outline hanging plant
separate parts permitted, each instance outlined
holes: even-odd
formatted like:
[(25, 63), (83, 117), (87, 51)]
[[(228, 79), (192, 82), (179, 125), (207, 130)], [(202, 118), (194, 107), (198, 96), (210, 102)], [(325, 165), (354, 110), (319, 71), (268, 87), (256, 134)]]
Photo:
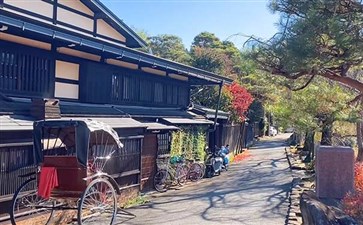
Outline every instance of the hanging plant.
[(203, 160), (206, 154), (205, 150), (206, 142), (206, 133), (203, 128), (196, 128), (192, 129), (189, 127), (184, 127), (183, 129), (172, 133), (171, 150), (171, 157), (176, 156), (182, 156), (187, 159), (194, 160)]
[(177, 131), (172, 133), (171, 148), (171, 149), (170, 153), (171, 157), (176, 156), (181, 156), (182, 154), (183, 137), (184, 135), (183, 131)]
[(204, 159), (206, 155), (205, 149), (206, 143), (206, 132), (202, 130), (200, 130), (197, 132), (196, 139), (196, 145), (195, 150), (196, 148), (196, 155), (195, 159), (198, 160), (204, 160)]

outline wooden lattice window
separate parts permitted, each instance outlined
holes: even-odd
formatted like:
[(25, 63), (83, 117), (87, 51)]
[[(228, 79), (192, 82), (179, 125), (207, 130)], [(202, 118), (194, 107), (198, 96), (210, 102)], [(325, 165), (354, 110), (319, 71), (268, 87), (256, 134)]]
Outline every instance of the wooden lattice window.
[(159, 103), (163, 102), (164, 92), (163, 88), (164, 88), (162, 83), (157, 83), (159, 82), (155, 83), (154, 92), (154, 102)]
[(140, 79), (140, 101), (147, 102), (151, 102), (153, 101), (154, 89), (154, 83), (148, 80), (146, 80), (142, 79), (141, 81)]
[(0, 48), (0, 90), (13, 93), (25, 94), (38, 95), (42, 95), (45, 93), (49, 93), (50, 87), (50, 83), (51, 72), (50, 65), (51, 61), (49, 57), (41, 54), (33, 54), (33, 51), (22, 52), (12, 49)]
[(111, 90), (111, 94), (112, 100), (116, 101), (120, 101), (121, 99), (121, 90), (120, 92), (122, 85), (122, 81), (118, 75), (112, 75), (112, 81)]
[(142, 148), (142, 137), (137, 136), (135, 137), (121, 138), (121, 142), (123, 143), (124, 147), (117, 152), (114, 153), (107, 163), (105, 167), (105, 171), (110, 174), (113, 175), (117, 174), (120, 175), (135, 171), (140, 171), (141, 150)]
[(165, 155), (170, 154), (170, 152), (171, 138), (170, 133), (166, 133), (162, 134), (158, 134), (157, 136), (158, 142), (158, 155)]

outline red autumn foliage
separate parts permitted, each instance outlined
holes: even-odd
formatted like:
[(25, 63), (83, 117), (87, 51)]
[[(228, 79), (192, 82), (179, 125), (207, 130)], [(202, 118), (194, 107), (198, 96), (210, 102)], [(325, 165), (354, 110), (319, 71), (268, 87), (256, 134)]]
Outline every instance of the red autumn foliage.
[(363, 192), (363, 162), (359, 162), (361, 163), (356, 163), (355, 166), (355, 187), (356, 191)]
[(354, 193), (350, 193), (345, 196), (343, 200), (343, 204), (344, 212), (348, 215), (354, 218), (359, 224), (363, 224), (363, 193), (361, 192), (358, 192)]
[(234, 162), (238, 162), (243, 160), (249, 157), (250, 157), (250, 153), (247, 151), (246, 151), (242, 153), (234, 156), (233, 161)]
[(227, 86), (227, 90), (231, 93), (232, 97), (232, 107), (235, 111), (238, 116), (242, 121), (246, 118), (246, 114), (249, 107), (253, 101), (254, 100), (252, 96), (245, 88), (238, 84), (239, 83), (234, 82), (233, 84)]
[(362, 162), (360, 163), (356, 163), (354, 170), (355, 174), (355, 193), (350, 193), (345, 196), (343, 200), (343, 205), (345, 213), (346, 213), (356, 219), (358, 223), (363, 224), (363, 164)]

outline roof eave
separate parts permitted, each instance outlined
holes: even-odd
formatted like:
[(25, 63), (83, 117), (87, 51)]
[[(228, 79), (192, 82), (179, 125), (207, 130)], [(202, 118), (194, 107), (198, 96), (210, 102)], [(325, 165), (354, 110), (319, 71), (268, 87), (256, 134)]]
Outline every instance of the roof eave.
[(109, 18), (115, 23), (119, 26), (125, 31), (134, 39), (136, 43), (132, 43), (132, 42), (128, 44), (129, 47), (133, 47), (135, 48), (142, 47), (146, 47), (147, 45), (147, 43), (137, 34), (128, 26), (121, 20), (109, 9), (100, 1), (98, 0), (90, 0), (90, 2), (91, 2), (98, 8)]
[(85, 51), (88, 49), (98, 50), (102, 52), (106, 52), (116, 57), (125, 57), (135, 61), (144, 63), (151, 66), (156, 66), (163, 69), (167, 69), (179, 72), (183, 75), (190, 77), (196, 78), (216, 84), (222, 83), (229, 84), (233, 82), (233, 80), (210, 72), (172, 61), (129, 48), (125, 46), (118, 46), (116, 47), (110, 44), (98, 42), (89, 37), (85, 37), (74, 34), (71, 32), (58, 28), (49, 28), (39, 25), (10, 17), (4, 15), (0, 15), (0, 23), (6, 25), (11, 26), (18, 29), (22, 32), (31, 32), (38, 35), (57, 40), (76, 44)]

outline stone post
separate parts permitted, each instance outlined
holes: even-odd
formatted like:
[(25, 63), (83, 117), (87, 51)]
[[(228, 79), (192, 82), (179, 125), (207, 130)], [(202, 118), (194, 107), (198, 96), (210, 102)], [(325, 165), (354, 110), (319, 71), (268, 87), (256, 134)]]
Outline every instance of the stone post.
[(322, 146), (320, 146), (317, 152), (316, 159), (316, 191), (317, 197), (322, 198), (333, 198), (340, 199), (344, 197), (347, 192), (354, 190), (354, 152), (352, 148), (348, 147)]

